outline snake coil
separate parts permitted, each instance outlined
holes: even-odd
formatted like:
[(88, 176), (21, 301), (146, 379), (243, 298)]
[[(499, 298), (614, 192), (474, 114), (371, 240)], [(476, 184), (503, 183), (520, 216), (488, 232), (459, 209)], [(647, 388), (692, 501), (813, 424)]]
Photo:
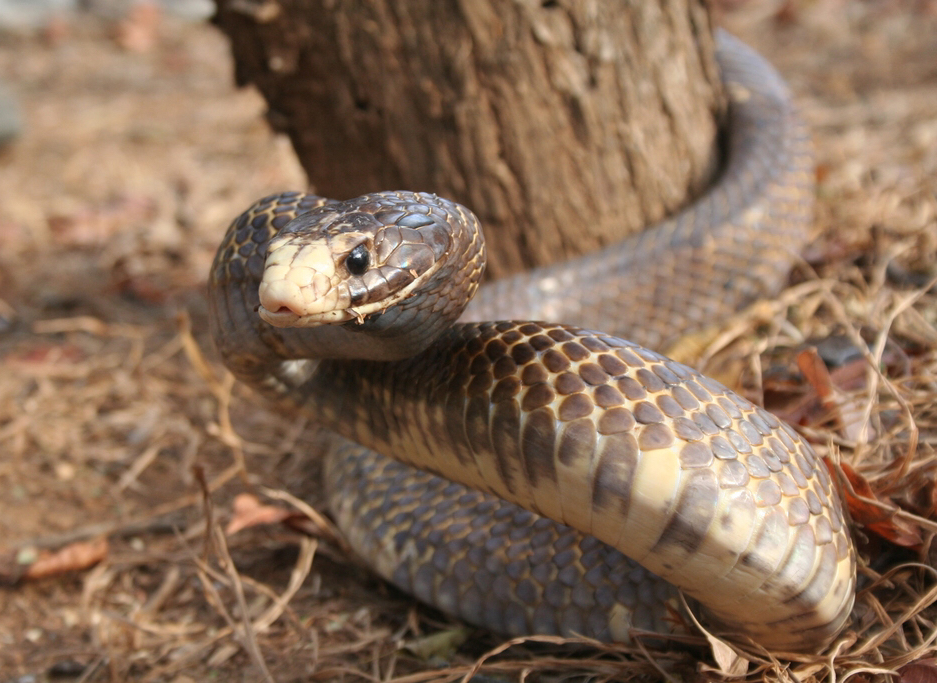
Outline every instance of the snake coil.
[[(812, 198), (810, 142), (779, 76), (751, 50), (723, 33), (717, 53), (732, 100), (727, 166), (710, 193), (673, 218), (595, 254), (479, 287), (485, 250), (477, 220), (466, 208), (432, 195), (404, 192), (377, 193), (342, 202), (295, 192), (264, 198), (236, 219), (219, 249), (210, 277), (211, 328), (224, 361), (237, 377), (284, 406), (303, 411), (338, 435), (326, 469), (332, 510), (353, 546), (386, 578), (446, 611), (501, 632), (579, 634), (606, 640), (626, 640), (634, 630), (671, 633), (684, 628), (675, 586), (697, 601), (713, 624), (777, 650), (810, 652), (823, 646), (840, 632), (854, 603), (855, 555), (834, 485), (823, 464), (790, 426), (703, 375), (633, 342), (584, 328), (603, 329), (654, 346), (776, 291), (807, 234)], [(584, 327), (541, 323), (531, 319), (561, 320)]]

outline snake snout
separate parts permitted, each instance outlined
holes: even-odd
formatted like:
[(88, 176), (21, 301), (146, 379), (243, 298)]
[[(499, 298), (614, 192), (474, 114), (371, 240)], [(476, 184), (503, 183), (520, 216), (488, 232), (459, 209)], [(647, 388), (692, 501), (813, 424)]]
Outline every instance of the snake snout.
[(301, 289), (294, 283), (284, 279), (271, 282), (264, 282), (260, 285), (259, 292), (262, 315), (285, 315), (299, 317), (304, 316), (304, 300)]
[(341, 317), (347, 317), (347, 313), (343, 312), (343, 290), (335, 282), (335, 268), (332, 256), (321, 244), (298, 244), (285, 240), (270, 248), (266, 261), (263, 275), (258, 291), (260, 302), (259, 314), (266, 322), (279, 327), (296, 326), (305, 327), (334, 322)]

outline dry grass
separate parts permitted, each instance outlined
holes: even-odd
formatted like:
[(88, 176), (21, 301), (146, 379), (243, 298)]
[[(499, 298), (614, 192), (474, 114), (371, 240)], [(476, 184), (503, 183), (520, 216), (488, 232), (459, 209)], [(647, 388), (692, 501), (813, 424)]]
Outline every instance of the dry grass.
[[(30, 127), (23, 140), (0, 159), (0, 486), (0, 576), (15, 580), (35, 553), (62, 548), (101, 552), (100, 537), (109, 539), (103, 559), (90, 569), (0, 588), (0, 681), (70, 669), (79, 681), (311, 680), (456, 681), (481, 670), (488, 680), (596, 680), (723, 677), (706, 651), (565, 644), (549, 638), (504, 645), (491, 635), (470, 633), (379, 583), (340, 550), (326, 521), (292, 514), (285, 524), (258, 525), (226, 536), (237, 493), (254, 492), (262, 503), (294, 510), (317, 503), (314, 430), (264, 411), (223, 373), (205, 335), (204, 278), (225, 223), (255, 198), (272, 190), (302, 186), (302, 176), (285, 142), (271, 138), (261, 119), (263, 104), (253, 92), (233, 92), (226, 46), (210, 28), (163, 23), (154, 48), (140, 53), (124, 50), (98, 25), (59, 26), (45, 35), (3, 39), (0, 66), (22, 96)], [(785, 4), (780, 21), (756, 17), (757, 2), (725, 17), (788, 74), (817, 136), (820, 186), (818, 238), (780, 300), (729, 323), (703, 356), (712, 372), (741, 374), (740, 388), (795, 416), (821, 453), (854, 469), (871, 487), (852, 496), (857, 510), (878, 520), (877, 532), (859, 530), (863, 581), (852, 626), (826, 656), (784, 662), (751, 650), (747, 678), (769, 680), (870, 680), (937, 652), (937, 579), (931, 546), (937, 528), (934, 445), (937, 440), (937, 300), (932, 293), (937, 233), (937, 24), (932, 3), (818, 1)], [(847, 381), (833, 371), (832, 393), (816, 398), (802, 376), (789, 372), (784, 350), (839, 335), (864, 352)], [(718, 652), (724, 668), (732, 664), (731, 652)]]

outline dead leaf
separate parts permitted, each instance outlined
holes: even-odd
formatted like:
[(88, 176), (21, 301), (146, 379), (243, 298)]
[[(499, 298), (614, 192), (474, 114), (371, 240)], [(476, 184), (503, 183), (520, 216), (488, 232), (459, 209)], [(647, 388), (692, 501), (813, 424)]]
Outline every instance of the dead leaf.
[(900, 683), (937, 683), (937, 659), (933, 658), (925, 658), (910, 663), (898, 669)]
[(830, 398), (834, 390), (833, 384), (826, 366), (814, 347), (808, 347), (797, 354), (796, 359), (798, 367), (822, 400), (826, 400)]
[[(796, 358), (797, 366), (816, 393), (823, 407), (834, 420), (840, 432), (852, 441), (859, 441), (865, 426), (863, 412), (852, 399), (842, 393), (837, 382), (831, 374), (816, 348), (808, 347), (797, 354)], [(854, 368), (864, 368), (864, 361), (860, 360), (850, 365), (849, 377), (852, 378), (855, 373)]]
[[(853, 397), (867, 386), (868, 364), (864, 356), (846, 359), (843, 363), (837, 363), (830, 369), (828, 353), (819, 348), (810, 347), (805, 349), (777, 349), (766, 358), (766, 364), (763, 370), (764, 406), (789, 424), (804, 425), (817, 425), (831, 419), (842, 434), (853, 440), (862, 435), (862, 428), (868, 426), (864, 419), (861, 404)], [(818, 347), (834, 338), (818, 341)]]
[(79, 571), (93, 566), (105, 558), (109, 549), (107, 538), (101, 537), (95, 540), (74, 542), (53, 553), (41, 553), (30, 565), (23, 575), (25, 579), (39, 579), (74, 571)]
[[(921, 530), (909, 521), (897, 517), (898, 508), (892, 502), (877, 495), (872, 488), (867, 479), (847, 464), (841, 462), (838, 466), (850, 484), (851, 490), (845, 490), (846, 501), (852, 519), (870, 532), (897, 545), (914, 549), (920, 549), (923, 541)], [(825, 464), (835, 478), (836, 474), (834, 467), (824, 459)]]
[(749, 660), (741, 656), (728, 644), (705, 630), (702, 631), (710, 645), (719, 672), (730, 677), (742, 676), (747, 673), (749, 666)]
[(717, 667), (713, 668), (704, 662), (699, 663), (700, 670), (704, 672), (717, 671), (725, 676), (734, 677), (744, 676), (747, 672), (750, 664), (749, 660), (742, 656), (726, 642), (713, 634), (701, 624), (687, 603), (685, 597), (681, 592), (680, 597), (684, 613), (688, 616), (695, 626), (706, 638), (712, 650)]
[(253, 526), (274, 524), (278, 524), (282, 522), (293, 514), (290, 510), (278, 506), (268, 505), (263, 505), (257, 497), (247, 493), (236, 496), (233, 502), (234, 515), (226, 527), (225, 534), (230, 536), (242, 530)]

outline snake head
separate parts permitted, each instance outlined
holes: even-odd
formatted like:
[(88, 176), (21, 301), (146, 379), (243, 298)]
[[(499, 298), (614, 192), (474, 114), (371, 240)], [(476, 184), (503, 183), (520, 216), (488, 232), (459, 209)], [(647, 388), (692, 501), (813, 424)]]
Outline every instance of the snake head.
[(413, 193), (379, 194), (323, 206), (293, 219), (270, 241), (259, 291), (260, 304), (259, 313), (263, 320), (277, 327), (310, 327), (351, 322), (363, 323), (367, 317), (381, 313), (410, 299), (443, 269), (453, 244), (453, 231), (446, 212), (412, 201)]

